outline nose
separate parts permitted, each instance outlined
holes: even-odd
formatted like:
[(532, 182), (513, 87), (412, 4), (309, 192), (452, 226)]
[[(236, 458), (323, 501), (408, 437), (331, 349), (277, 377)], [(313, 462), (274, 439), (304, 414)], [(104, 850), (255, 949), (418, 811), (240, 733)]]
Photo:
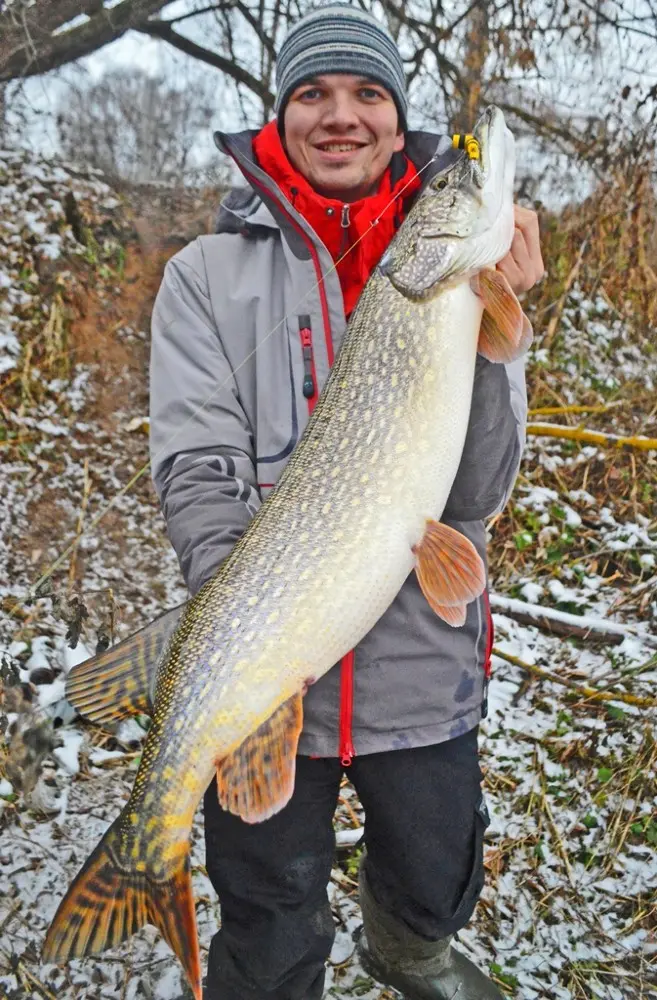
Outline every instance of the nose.
[(325, 127), (337, 132), (343, 132), (358, 126), (359, 120), (356, 103), (350, 94), (338, 92), (331, 95), (331, 99), (327, 102), (322, 122)]

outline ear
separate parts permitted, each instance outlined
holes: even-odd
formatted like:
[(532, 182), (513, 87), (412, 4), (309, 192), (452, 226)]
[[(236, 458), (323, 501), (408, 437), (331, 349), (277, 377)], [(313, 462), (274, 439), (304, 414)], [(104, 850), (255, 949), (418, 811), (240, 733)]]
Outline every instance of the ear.
[(404, 131), (400, 129), (397, 134), (394, 142), (393, 152), (399, 152), (403, 150), (405, 145), (405, 135)]

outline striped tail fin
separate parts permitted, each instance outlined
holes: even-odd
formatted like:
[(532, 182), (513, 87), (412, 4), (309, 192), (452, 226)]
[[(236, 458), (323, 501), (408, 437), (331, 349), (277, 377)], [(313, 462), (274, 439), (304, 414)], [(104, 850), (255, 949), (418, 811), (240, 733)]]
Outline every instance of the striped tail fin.
[(128, 870), (116, 859), (120, 856), (120, 816), (109, 829), (83, 866), (60, 905), (46, 936), (42, 952), (44, 961), (59, 962), (95, 954), (118, 945), (148, 922), (157, 927), (180, 961), (194, 992), (195, 1000), (202, 999), (200, 958), (188, 853), (182, 860), (179, 868), (167, 881), (156, 881), (137, 868), (145, 862), (135, 861), (135, 868)]
[(97, 723), (113, 722), (134, 714), (152, 714), (152, 701), (159, 662), (186, 606), (185, 603), (168, 611), (131, 636), (107, 650), (73, 667), (67, 677), (66, 696), (80, 714)]

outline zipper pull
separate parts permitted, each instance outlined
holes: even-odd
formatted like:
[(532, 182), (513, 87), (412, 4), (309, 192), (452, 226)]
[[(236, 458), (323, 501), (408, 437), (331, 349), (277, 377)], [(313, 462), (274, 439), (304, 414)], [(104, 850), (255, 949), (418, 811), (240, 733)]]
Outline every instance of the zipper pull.
[(306, 399), (310, 399), (315, 395), (316, 389), (313, 373), (312, 356), (312, 336), (310, 315), (304, 314), (299, 316), (299, 331), (302, 347), (302, 352), (304, 367), (303, 394)]
[(341, 216), (341, 225), (342, 233), (339, 253), (341, 257), (349, 250), (349, 235), (348, 231), (350, 224), (350, 206), (347, 204), (343, 204)]

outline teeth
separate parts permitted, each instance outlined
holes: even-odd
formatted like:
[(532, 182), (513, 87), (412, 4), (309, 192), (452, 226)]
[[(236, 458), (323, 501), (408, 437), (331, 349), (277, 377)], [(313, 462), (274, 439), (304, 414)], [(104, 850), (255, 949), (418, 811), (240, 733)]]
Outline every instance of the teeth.
[(359, 148), (356, 144), (342, 143), (333, 143), (331, 144), (325, 144), (324, 146), (320, 147), (325, 151), (333, 152), (352, 151)]

